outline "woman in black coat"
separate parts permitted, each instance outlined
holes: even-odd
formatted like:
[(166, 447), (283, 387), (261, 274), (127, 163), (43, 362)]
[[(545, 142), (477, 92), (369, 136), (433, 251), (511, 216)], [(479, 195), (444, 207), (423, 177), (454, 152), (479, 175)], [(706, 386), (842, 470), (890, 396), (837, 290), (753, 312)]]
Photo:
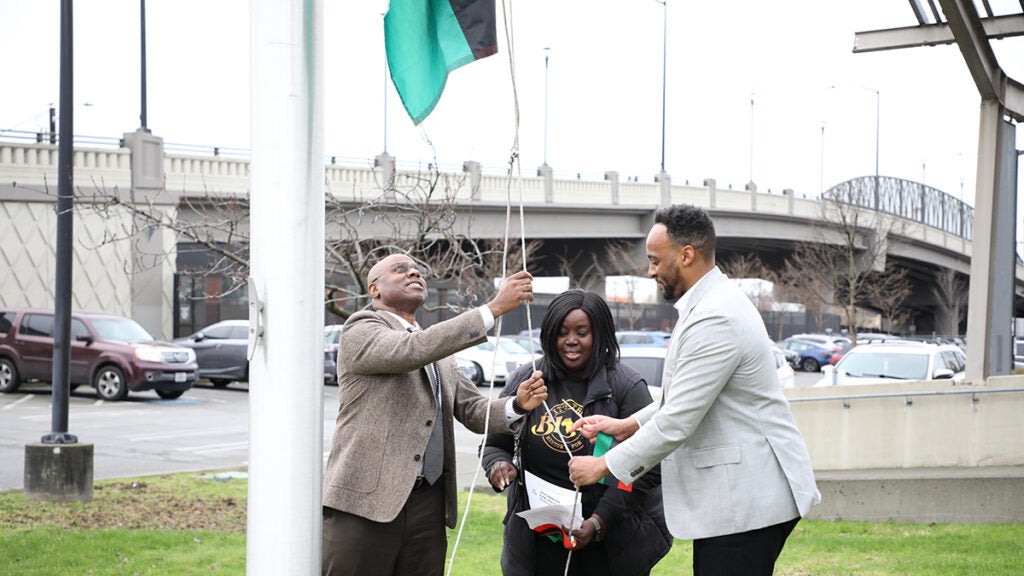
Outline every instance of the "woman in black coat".
[[(550, 415), (541, 407), (529, 413), (518, 435), (487, 435), (482, 462), (491, 485), (499, 492), (508, 487), (508, 502), (501, 565), (504, 576), (564, 575), (568, 552), (561, 537), (532, 531), (524, 519), (515, 514), (530, 507), (523, 479), (528, 474), (567, 490), (576, 491), (567, 473), (570, 456), (591, 455), (594, 447), (578, 433), (568, 434), (573, 421), (597, 413), (622, 419), (653, 401), (644, 380), (635, 370), (619, 362), (619, 351), (610, 310), (602, 297), (592, 292), (569, 290), (556, 297), (550, 304), (541, 325), (541, 344), (544, 356), (535, 366), (545, 374)], [(628, 488), (614, 482), (581, 488), (582, 527), (571, 531), (575, 539), (569, 574), (622, 576), (645, 575), (669, 550), (673, 541), (665, 524), (661, 498), (660, 469), (656, 467)], [(533, 367), (526, 364), (511, 375), (501, 395), (513, 394), (518, 384), (532, 373)]]

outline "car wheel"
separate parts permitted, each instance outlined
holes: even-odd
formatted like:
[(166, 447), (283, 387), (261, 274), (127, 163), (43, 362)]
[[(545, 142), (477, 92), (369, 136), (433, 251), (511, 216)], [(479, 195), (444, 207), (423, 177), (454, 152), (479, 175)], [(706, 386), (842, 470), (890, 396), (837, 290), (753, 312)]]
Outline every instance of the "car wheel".
[(801, 364), (802, 369), (807, 372), (818, 372), (820, 369), (820, 365), (818, 361), (813, 358), (808, 357), (803, 360)]
[(13, 392), (17, 390), (21, 383), (19, 374), (16, 367), (12, 361), (6, 358), (0, 358), (0, 393)]
[(185, 391), (173, 391), (157, 390), (156, 392), (159, 397), (167, 400), (176, 399), (180, 397)]
[(211, 379), (210, 381), (212, 385), (216, 388), (225, 388), (230, 384), (231, 380), (221, 379)]
[(105, 400), (116, 401), (124, 400), (128, 393), (128, 388), (126, 380), (122, 371), (117, 367), (113, 365), (108, 365), (100, 368), (95, 375), (93, 381), (93, 385), (99, 397)]

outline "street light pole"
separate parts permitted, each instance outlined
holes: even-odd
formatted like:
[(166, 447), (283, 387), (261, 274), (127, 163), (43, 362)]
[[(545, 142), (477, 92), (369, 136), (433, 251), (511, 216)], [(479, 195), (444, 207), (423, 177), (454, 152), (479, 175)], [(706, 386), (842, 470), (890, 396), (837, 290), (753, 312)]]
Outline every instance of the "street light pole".
[(754, 108), (755, 100), (753, 92), (750, 95), (750, 140), (749, 169), (749, 181), (752, 185), (754, 181), (753, 177), (754, 157)]
[(660, 166), (661, 172), (665, 172), (665, 131), (666, 109), (666, 90), (667, 68), (667, 0), (654, 0), (663, 5), (663, 66), (662, 89), (662, 110), (661, 133), (661, 162)]
[(877, 210), (880, 204), (879, 191), (880, 182), (879, 181), (879, 148), (880, 126), (880, 90), (874, 90), (865, 87), (864, 88), (875, 92), (876, 98), (876, 106), (875, 161), (875, 174), (874, 178), (875, 198), (875, 207)]
[[(880, 199), (879, 196), (880, 184), (879, 169), (880, 115), (880, 91), (869, 87), (857, 84), (850, 85), (873, 93), (876, 95), (876, 118), (875, 141), (875, 160), (874, 183), (874, 192), (875, 208), (878, 208)], [(839, 88), (838, 84), (829, 87), (833, 89)]]
[(544, 147), (543, 164), (547, 166), (548, 122), (548, 91), (549, 69), (549, 62), (550, 48), (545, 46), (544, 51), (545, 73), (544, 110)]
[(819, 194), (823, 195), (824, 191), (824, 180), (823, 176), (824, 168), (824, 156), (825, 134), (825, 128), (826, 124), (823, 120), (821, 124), (820, 153), (819, 182)]

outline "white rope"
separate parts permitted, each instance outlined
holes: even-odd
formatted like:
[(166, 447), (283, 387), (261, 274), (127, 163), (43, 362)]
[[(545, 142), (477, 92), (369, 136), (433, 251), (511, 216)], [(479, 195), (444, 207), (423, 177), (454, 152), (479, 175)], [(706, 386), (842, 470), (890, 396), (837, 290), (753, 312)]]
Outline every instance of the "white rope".
[[(506, 192), (506, 213), (502, 252), (501, 279), (508, 278), (507, 270), (512, 201), (511, 190), (514, 173), (519, 193), (519, 214), (523, 270), (528, 272), (527, 261), (526, 239), (521, 167), (519, 160), (519, 139), (520, 115), (515, 67), (513, 22), (511, 0), (502, 0), (503, 18), (512, 88), (514, 115), (514, 137), (509, 159), (509, 165)], [(483, 450), (481, 446), (475, 472), (468, 492), (466, 505), (453, 548), (446, 574), (450, 576), (466, 522), (469, 514), (475, 488), (482, 470)], [(488, 397), (493, 397), (495, 372), (502, 333), (502, 318), (498, 316), (495, 326), (495, 342), (491, 360), (491, 375), (488, 388)], [(533, 331), (529, 300), (526, 304), (527, 327), (530, 335), (529, 344), (532, 372), (536, 372), (536, 356), (532, 336)], [(581, 500), (580, 491), (578, 485), (575, 490), (573, 507), (570, 518), (570, 528)], [(572, 452), (560, 428), (555, 425), (555, 430), (568, 456), (572, 459)], [(545, 399), (542, 403), (546, 414), (552, 422), (556, 421)], [(564, 573), (567, 576), (572, 558), (572, 549), (567, 556)], [(490, 410), (487, 410), (485, 416), (484, 436), (489, 428)], [(574, 547), (576, 538), (569, 535)]]

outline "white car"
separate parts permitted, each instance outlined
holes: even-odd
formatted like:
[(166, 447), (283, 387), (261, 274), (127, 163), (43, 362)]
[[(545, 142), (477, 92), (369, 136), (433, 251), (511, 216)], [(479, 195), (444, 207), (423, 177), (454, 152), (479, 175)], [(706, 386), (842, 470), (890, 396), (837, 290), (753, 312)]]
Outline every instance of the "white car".
[[(622, 362), (634, 368), (644, 377), (652, 396), (656, 402), (660, 400), (662, 393), (662, 379), (667, 348), (655, 347), (622, 347), (620, 351), (620, 358)], [(792, 388), (795, 384), (794, 372), (782, 351), (773, 345), (772, 348), (779, 382), (782, 388)]]
[(823, 368), (824, 377), (813, 386), (821, 386), (856, 384), (877, 384), (904, 381), (917, 381), (951, 379), (955, 382), (963, 381), (966, 362), (966, 356), (960, 348), (954, 345), (941, 345), (904, 341), (858, 345), (845, 354), (835, 367), (827, 366)]
[[(498, 338), (490, 336), (487, 341), (462, 351), (455, 354), (456, 359), (469, 360), (478, 364), (483, 370), (483, 384), (489, 384), (492, 380), (497, 385), (503, 385), (510, 373), (523, 364), (531, 362), (534, 357), (523, 346), (508, 338), (501, 338), (496, 358), (495, 349)], [(538, 354), (534, 356), (539, 359), (542, 355)]]

